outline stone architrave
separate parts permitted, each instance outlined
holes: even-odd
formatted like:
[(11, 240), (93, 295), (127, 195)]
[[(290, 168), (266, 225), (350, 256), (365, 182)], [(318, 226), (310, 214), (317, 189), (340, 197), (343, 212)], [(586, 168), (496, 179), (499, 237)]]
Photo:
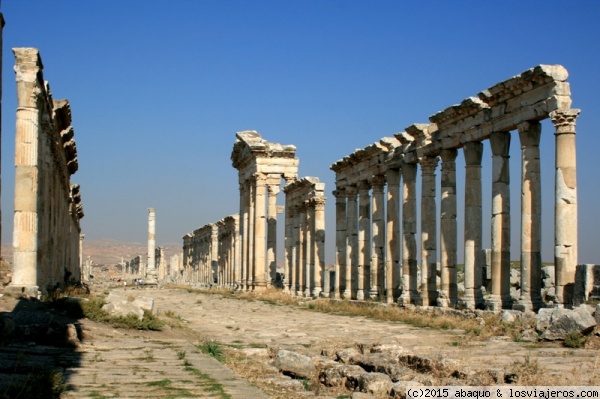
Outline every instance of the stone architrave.
[(568, 305), (573, 302), (575, 275), (578, 258), (577, 219), (578, 221), (576, 166), (576, 119), (580, 113), (580, 109), (569, 109), (550, 113), (555, 129), (555, 244), (554, 258), (555, 262), (555, 275), (557, 304)]
[(492, 188), (491, 253), (491, 293), (486, 305), (490, 310), (499, 310), (513, 307), (510, 292), (510, 186), (509, 162), (510, 132), (495, 132), (490, 135), (490, 143), (492, 154)]
[(480, 142), (469, 142), (464, 145), (463, 150), (465, 158), (466, 167), (465, 190), (465, 229), (464, 233), (465, 249), (464, 274), (465, 294), (463, 298), (463, 305), (468, 308), (473, 309), (483, 304), (483, 299), (481, 290), (482, 282), (482, 201), (481, 178), (481, 164), (483, 149), (483, 144)]
[(459, 151), (455, 149), (446, 149), (441, 151), (440, 156), (442, 160), (441, 173), (440, 240), (441, 288), (441, 292), (440, 299), (447, 299), (448, 303), (443, 302), (439, 305), (446, 306), (449, 304), (455, 305), (458, 299), (457, 292), (457, 273), (456, 268), (457, 238), (457, 229), (456, 210), (457, 206), (456, 197), (456, 165), (455, 160)]

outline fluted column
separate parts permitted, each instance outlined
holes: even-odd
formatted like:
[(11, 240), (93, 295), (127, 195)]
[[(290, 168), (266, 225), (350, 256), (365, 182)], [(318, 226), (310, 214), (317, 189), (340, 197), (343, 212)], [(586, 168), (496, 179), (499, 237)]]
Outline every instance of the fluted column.
[(268, 186), (268, 218), (267, 225), (268, 223), (267, 238), (267, 260), (269, 277), (268, 286), (275, 283), (277, 270), (276, 259), (277, 231), (277, 208), (276, 199), (280, 189), (278, 185), (270, 184)]
[(455, 149), (446, 149), (441, 151), (440, 156), (442, 160), (441, 173), (441, 200), (440, 241), (441, 293), (438, 304), (442, 306), (452, 305), (456, 304), (458, 299), (457, 292), (456, 254), (457, 252), (457, 224), (456, 215), (457, 211), (456, 192), (456, 165), (455, 161), (458, 151)]
[(359, 301), (365, 299), (365, 288), (368, 288), (369, 273), (370, 267), (370, 229), (371, 225), (370, 216), (371, 203), (370, 190), (370, 186), (367, 181), (363, 181), (358, 184), (359, 198), (359, 214), (358, 249), (357, 290), (356, 297)]
[(386, 171), (387, 189), (386, 229), (386, 234), (385, 279), (386, 303), (393, 303), (395, 298), (400, 295), (400, 271), (399, 248), (400, 221), (399, 218), (399, 197), (400, 171), (397, 169), (389, 169)]
[(520, 310), (537, 310), (542, 306), (541, 291), (541, 184), (539, 143), (541, 134), (541, 125), (538, 121), (522, 122), (518, 126), (521, 149), (522, 170), (521, 177), (521, 295), (514, 308)]
[(371, 283), (369, 297), (372, 299), (377, 299), (385, 286), (385, 259), (384, 255), (385, 247), (384, 193), (385, 175), (378, 175), (373, 177), (372, 184), (373, 199), (372, 200), (372, 237), (371, 262), (371, 272), (370, 281)]
[(265, 269), (266, 263), (266, 207), (267, 203), (266, 192), (266, 180), (263, 174), (256, 174), (255, 190), (256, 188), (255, 196), (254, 213), (255, 211), (254, 219), (255, 223), (254, 228), (254, 273), (253, 290), (258, 291), (263, 291), (266, 287)]
[(491, 247), (491, 293), (486, 306), (493, 311), (512, 307), (512, 299), (510, 293), (510, 198), (509, 149), (511, 136), (509, 132), (493, 132), (490, 136), (490, 142), (492, 154), (492, 194)]
[(551, 113), (552, 121), (555, 127), (555, 215), (555, 267), (556, 299), (558, 304), (569, 305), (573, 303), (573, 287), (575, 279), (575, 272), (578, 261), (578, 238), (577, 234), (578, 218), (576, 168), (576, 119), (580, 113), (580, 109), (572, 109), (568, 111), (555, 111)]
[(314, 233), (313, 237), (314, 243), (314, 253), (313, 257), (314, 261), (314, 281), (313, 296), (318, 297), (322, 292), (325, 297), (329, 297), (329, 286), (328, 284), (323, 287), (323, 282), (328, 282), (328, 279), (323, 278), (323, 273), (325, 273), (325, 198), (317, 198), (313, 200), (314, 204)]
[(338, 187), (333, 193), (336, 199), (336, 248), (335, 271), (335, 281), (333, 294), (333, 298), (337, 299), (341, 297), (342, 291), (345, 287), (346, 257), (346, 237), (347, 233), (346, 228), (347, 224), (346, 207), (346, 193), (344, 187)]
[(481, 164), (483, 149), (483, 144), (480, 142), (466, 142), (463, 149), (466, 166), (465, 191), (465, 221), (464, 225), (465, 259), (464, 266), (465, 286), (464, 305), (468, 308), (483, 307), (483, 299), (481, 290), (482, 282), (482, 200), (481, 177)]
[(401, 305), (416, 303), (419, 297), (417, 289), (418, 284), (417, 277), (416, 214), (416, 176), (417, 168), (416, 164), (403, 164), (402, 168), (403, 190), (402, 231), (402, 291), (398, 300)]
[(351, 299), (353, 290), (352, 281), (352, 277), (358, 265), (358, 230), (357, 207), (357, 191), (356, 186), (346, 186), (347, 204), (347, 212), (346, 217), (347, 223), (346, 246), (346, 259), (345, 282), (345, 287), (342, 295), (343, 299)]
[(436, 286), (437, 269), (436, 220), (436, 195), (435, 172), (438, 162), (438, 157), (423, 157), (420, 161), (422, 175), (421, 176), (421, 183), (422, 187), (421, 194), (421, 304), (424, 306), (431, 306), (436, 305), (438, 293)]

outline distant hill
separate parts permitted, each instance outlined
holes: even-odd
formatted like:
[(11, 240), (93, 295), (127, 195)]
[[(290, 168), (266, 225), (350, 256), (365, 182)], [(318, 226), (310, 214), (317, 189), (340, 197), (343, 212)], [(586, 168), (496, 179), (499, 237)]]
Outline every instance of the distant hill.
[[(147, 243), (131, 242), (126, 242), (108, 238), (93, 240), (84, 240), (83, 254), (86, 260), (90, 255), (95, 265), (112, 265), (121, 263), (121, 261), (128, 261), (138, 255), (142, 256), (145, 260), (147, 256)], [(162, 243), (158, 242), (157, 246), (165, 248), (165, 255), (168, 260), (171, 256), (182, 252), (182, 243)], [(2, 257), (12, 264), (12, 253), (13, 251), (12, 244), (2, 244)]]

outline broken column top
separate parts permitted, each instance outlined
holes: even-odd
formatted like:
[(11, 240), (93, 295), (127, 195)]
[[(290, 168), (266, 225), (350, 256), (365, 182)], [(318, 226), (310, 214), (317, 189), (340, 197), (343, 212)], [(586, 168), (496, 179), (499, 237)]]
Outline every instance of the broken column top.
[(245, 164), (249, 159), (262, 157), (271, 158), (295, 158), (296, 147), (293, 145), (284, 145), (277, 143), (273, 143), (263, 139), (257, 131), (243, 131), (237, 133), (231, 157), (234, 168), (239, 169), (239, 167)]

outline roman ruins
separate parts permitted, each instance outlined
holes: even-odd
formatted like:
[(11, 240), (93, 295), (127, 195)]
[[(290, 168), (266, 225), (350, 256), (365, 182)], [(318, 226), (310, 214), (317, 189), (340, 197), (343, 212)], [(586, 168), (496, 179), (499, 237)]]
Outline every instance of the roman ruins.
[(277, 212), (276, 197), (279, 192), (282, 177), (287, 185), (297, 179), (298, 160), (295, 156), (296, 148), (291, 145), (283, 145), (266, 141), (255, 131), (238, 132), (231, 156), (233, 167), (238, 169), (240, 197), (240, 211), (241, 267), (241, 283), (245, 289), (250, 289), (260, 291), (273, 284), (276, 273), (276, 250)]
[(156, 252), (155, 254), (156, 245), (155, 222), (156, 218), (155, 209), (153, 208), (148, 208), (148, 255), (147, 266), (145, 274), (146, 281), (150, 284), (156, 284), (158, 280), (158, 273), (156, 267)]
[(71, 184), (70, 176), (78, 170), (77, 153), (71, 121), (71, 110), (68, 100), (53, 100), (48, 83), (43, 80), (43, 64), (38, 50), (34, 48), (14, 48), (18, 106), (16, 121), (15, 160), (15, 196), (13, 244), (14, 250), (13, 279), (7, 291), (36, 296), (59, 284), (71, 281), (79, 282), (81, 278), (80, 241), (80, 220), (83, 216), (79, 185)]
[[(355, 299), (378, 299), (408, 305), (499, 309), (536, 310), (544, 305), (541, 293), (541, 201), (540, 154), (541, 121), (548, 118), (554, 126), (555, 159), (554, 254), (556, 291), (554, 305), (573, 304), (577, 258), (577, 205), (575, 123), (580, 111), (572, 108), (567, 70), (559, 65), (539, 65), (432, 115), (427, 123), (412, 124), (402, 131), (356, 151), (331, 165), (335, 178), (336, 221), (335, 262), (330, 291), (329, 275), (324, 266), (324, 184), (312, 177), (297, 180), (298, 163), (294, 147), (267, 142), (255, 131), (238, 132), (231, 159), (239, 173), (240, 207), (238, 223), (226, 234), (217, 233), (223, 222), (208, 225), (184, 236), (183, 282), (216, 283), (246, 290), (262, 290), (276, 280), (276, 195), (280, 192), (281, 178), (285, 180), (285, 263), (283, 289), (294, 295)], [(510, 240), (515, 228), (511, 229), (509, 147), (516, 130), (521, 150), (519, 256), (521, 263), (520, 297), (512, 299), (510, 289)], [(492, 157), (491, 229), (491, 249), (483, 249), (482, 210), (482, 158), (484, 145), (490, 145)], [(458, 298), (457, 247), (459, 241), (464, 241), (464, 296)], [(456, 159), (461, 152), (465, 162), (463, 194), (457, 192)], [(458, 240), (457, 202), (462, 195), (464, 199), (464, 228)], [(440, 170), (439, 188), (436, 182), (436, 172)]]

